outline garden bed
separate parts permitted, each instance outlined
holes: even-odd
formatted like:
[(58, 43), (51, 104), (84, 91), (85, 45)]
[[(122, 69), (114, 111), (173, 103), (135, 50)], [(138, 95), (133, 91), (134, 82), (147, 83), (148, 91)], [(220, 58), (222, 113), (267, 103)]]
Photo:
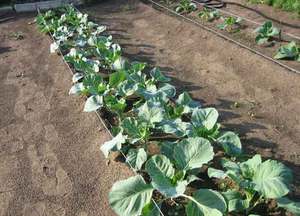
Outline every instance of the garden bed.
[[(214, 154), (210, 142), (222, 145), (222, 152), (215, 155), (215, 160), (210, 165), (215, 164), (213, 167), (220, 168), (216, 164), (225, 159), (234, 161), (239, 160), (245, 160), (241, 154), (241, 146), (238, 136), (232, 132), (219, 133), (219, 124), (217, 124), (218, 112), (212, 108), (198, 109), (199, 104), (189, 98), (187, 93), (181, 93), (176, 101), (172, 99), (175, 95), (175, 88), (167, 82), (171, 81), (156, 68), (150, 70), (145, 64), (137, 62), (130, 63), (120, 57), (121, 50), (119, 45), (111, 42), (111, 36), (97, 36), (105, 31), (105, 27), (88, 23), (86, 15), (76, 12), (71, 8), (66, 8), (66, 15), (62, 15), (60, 11), (48, 12), (43, 16), (39, 16), (37, 21), (41, 31), (54, 33), (55, 42), (51, 46), (51, 52), (61, 48), (67, 62), (71, 64), (75, 72), (73, 78), (74, 85), (69, 92), (73, 94), (83, 94), (88, 96), (84, 109), (86, 112), (95, 111), (99, 109), (108, 111), (114, 115), (110, 122), (112, 126), (111, 130), (114, 137), (111, 141), (104, 143), (101, 150), (107, 157), (111, 151), (125, 152), (126, 162), (133, 168), (137, 170), (140, 175), (115, 183), (110, 194), (110, 203), (113, 209), (120, 215), (140, 214), (143, 208), (143, 211), (155, 211), (151, 197), (162, 206), (164, 214), (172, 215), (173, 202), (177, 203), (177, 213), (186, 210), (186, 215), (193, 215), (193, 211), (207, 212), (209, 208), (213, 208), (216, 214), (235, 211), (240, 211), (239, 206), (227, 206), (221, 193), (211, 190), (205, 189), (186, 191), (185, 187), (193, 181), (205, 181), (206, 167), (201, 171), (197, 169), (197, 177), (190, 174), (194, 168), (201, 168), (203, 164), (212, 160)], [(228, 182), (220, 182), (208, 188), (221, 190), (227, 201), (235, 202), (224, 193), (224, 189), (241, 187), (241, 191), (235, 193), (248, 197), (243, 206), (247, 214), (252, 211), (264, 214), (270, 213), (277, 214), (273, 205), (267, 208), (263, 207), (268, 200), (262, 200), (262, 198), (278, 198), (288, 193), (284, 185), (275, 185), (268, 187), (261, 183), (261, 172), (265, 173), (264, 168), (268, 172), (273, 169), (281, 169), (279, 175), (287, 175), (282, 181), (288, 181), (291, 173), (281, 165), (274, 161), (261, 162), (260, 156), (256, 155), (253, 159), (240, 163), (244, 178), (254, 181), (248, 186), (248, 180), (240, 180), (237, 173), (230, 168), (227, 173), (209, 174), (212, 168), (208, 168), (208, 176), (220, 179), (224, 179), (220, 175), (230, 177)], [(170, 139), (166, 142), (159, 142), (159, 151), (152, 156), (150, 149), (153, 140), (160, 141), (159, 137), (155, 136), (157, 132), (175, 135), (176, 144)], [(109, 78), (102, 78), (98, 75), (99, 67), (110, 70)], [(201, 197), (202, 192), (217, 202), (206, 202)], [(175, 176), (172, 162), (176, 162), (177, 171)], [(130, 96), (134, 96), (134, 102), (131, 106), (129, 102)], [(61, 23), (68, 23), (62, 28), (60, 27)], [(258, 170), (251, 170), (253, 166), (257, 166)], [(255, 184), (255, 190), (251, 189), (251, 184)], [(222, 190), (220, 183), (225, 184)], [(219, 162), (218, 156), (223, 156)], [(271, 163), (273, 168), (267, 168)], [(234, 107), (240, 106), (235, 102)], [(251, 112), (250, 117), (256, 116)], [(260, 191), (259, 184), (264, 191)], [(130, 205), (123, 204), (130, 201)], [(150, 158), (147, 162), (147, 153)], [(272, 191), (275, 186), (278, 190)], [(143, 199), (137, 202), (136, 198)], [(54, 16), (54, 22), (50, 21)], [(193, 199), (191, 194), (195, 194)]]

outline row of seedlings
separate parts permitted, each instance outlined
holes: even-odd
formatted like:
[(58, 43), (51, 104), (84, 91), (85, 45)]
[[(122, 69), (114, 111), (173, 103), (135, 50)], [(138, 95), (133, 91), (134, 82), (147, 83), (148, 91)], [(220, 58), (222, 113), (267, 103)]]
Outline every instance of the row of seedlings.
[[(250, 215), (261, 206), (269, 213), (279, 210), (285, 209), (296, 214), (300, 212), (299, 203), (295, 203), (288, 199), (292, 177), (292, 171), (281, 163), (274, 160), (263, 160), (259, 154), (249, 158), (242, 151), (242, 146), (238, 135), (233, 132), (224, 130), (218, 122), (218, 111), (212, 107), (202, 108), (199, 102), (193, 100), (187, 92), (177, 94), (174, 86), (170, 83), (171, 79), (167, 77), (156, 67), (151, 69), (145, 63), (137, 62), (130, 62), (122, 57), (122, 51), (120, 45), (114, 42), (111, 35), (106, 34), (106, 27), (89, 21), (87, 14), (83, 14), (71, 6), (40, 13), (36, 19), (40, 31), (53, 35), (54, 41), (50, 47), (50, 51), (54, 53), (60, 50), (64, 58), (73, 69), (74, 73), (72, 80), (74, 84), (70, 90), (70, 94), (83, 95), (87, 96), (84, 108), (85, 113), (100, 110), (109, 116), (110, 128), (114, 137), (102, 145), (100, 149), (107, 158), (111, 152), (122, 152), (126, 157), (126, 162), (135, 170), (136, 175), (127, 179), (116, 182), (109, 193), (109, 204), (118, 215), (129, 216), (152, 216), (161, 214), (160, 207), (165, 215), (209, 216), (230, 215)], [(276, 201), (277, 205), (271, 209), (266, 207), (271, 200)]]

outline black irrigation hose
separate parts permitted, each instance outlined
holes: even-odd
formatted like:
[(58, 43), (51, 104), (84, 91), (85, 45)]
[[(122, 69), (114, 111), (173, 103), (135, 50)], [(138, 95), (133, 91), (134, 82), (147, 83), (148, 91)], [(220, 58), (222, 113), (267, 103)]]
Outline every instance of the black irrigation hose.
[(229, 37), (224, 34), (217, 31), (212, 28), (209, 27), (194, 20), (176, 12), (175, 11), (152, 0), (140, 0), (143, 2), (147, 1), (148, 2), (164, 10), (167, 12), (177, 16), (178, 17), (182, 19), (190, 22), (197, 26), (222, 38), (243, 48), (272, 62), (288, 70), (289, 71), (300, 75), (300, 71), (287, 65), (264, 54), (252, 48)]
[(227, 4), (224, 1), (220, 0), (194, 0), (197, 2), (204, 5), (204, 7), (220, 8), (224, 7)]

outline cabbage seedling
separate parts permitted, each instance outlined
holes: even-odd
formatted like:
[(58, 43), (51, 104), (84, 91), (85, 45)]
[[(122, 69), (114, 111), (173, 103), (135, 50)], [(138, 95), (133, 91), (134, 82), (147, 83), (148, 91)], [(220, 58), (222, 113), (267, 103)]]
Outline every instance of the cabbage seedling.
[(202, 11), (199, 12), (198, 16), (199, 18), (208, 22), (211, 22), (215, 20), (216, 19), (220, 18), (220, 14), (218, 10), (206, 8), (204, 7)]
[(288, 44), (280, 47), (277, 53), (274, 57), (276, 59), (284, 59), (295, 60), (299, 62), (300, 62), (300, 46), (295, 42), (293, 41)]
[(216, 26), (218, 27), (218, 28), (222, 30), (226, 30), (226, 31), (231, 33), (234, 32), (238, 32), (240, 30), (242, 18), (238, 17), (239, 18), (233, 17), (227, 17), (225, 18), (221, 18), (223, 19), (223, 23), (222, 23)]
[(176, 6), (175, 10), (177, 13), (181, 13), (181, 14), (185, 13), (188, 14), (192, 12), (197, 10), (197, 7), (195, 3), (191, 2), (191, 0), (181, 0), (177, 6)]
[(258, 27), (255, 31), (257, 34), (256, 38), (255, 39), (256, 43), (260, 45), (264, 43), (268, 42), (274, 37), (279, 35), (280, 37), (281, 30), (273, 26), (272, 22), (270, 21), (266, 21), (262, 26)]

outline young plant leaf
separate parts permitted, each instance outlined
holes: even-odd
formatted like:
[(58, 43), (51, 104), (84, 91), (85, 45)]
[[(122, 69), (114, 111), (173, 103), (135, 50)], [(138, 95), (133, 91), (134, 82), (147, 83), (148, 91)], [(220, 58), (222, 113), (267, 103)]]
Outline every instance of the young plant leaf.
[(109, 79), (109, 86), (114, 88), (116, 87), (122, 82), (126, 79), (126, 72), (122, 70), (123, 71), (120, 71), (110, 74)]
[(182, 106), (184, 107), (183, 112), (184, 114), (193, 112), (196, 109), (201, 107), (200, 102), (196, 101), (193, 100), (187, 92), (183, 92), (183, 93), (179, 95), (177, 100), (176, 101), (177, 104)]
[(138, 148), (140, 149), (130, 149), (127, 154), (126, 157), (126, 162), (131, 165), (129, 166), (131, 167), (135, 170), (140, 170), (142, 166), (147, 160), (147, 154), (143, 148)]
[(205, 164), (212, 160), (214, 155), (213, 148), (208, 140), (198, 137), (196, 138), (188, 138), (183, 140), (176, 145), (174, 149), (174, 157), (176, 164), (178, 168), (185, 171), (197, 168), (201, 168), (203, 164)]
[(266, 198), (279, 198), (286, 195), (289, 191), (288, 187), (292, 180), (292, 174), (290, 169), (286, 167), (281, 163), (273, 160), (267, 160), (259, 165), (256, 170), (253, 177), (253, 181), (255, 184), (255, 189)]
[(157, 103), (153, 103), (145, 102), (142, 106), (137, 109), (139, 118), (143, 119), (143, 120), (152, 124), (160, 122), (164, 119), (164, 110), (161, 105)]
[(167, 157), (163, 155), (154, 155), (147, 161), (145, 167), (147, 172), (150, 176), (152, 180), (151, 185), (152, 183), (153, 187), (166, 196), (172, 198), (177, 197), (184, 193), (184, 192), (186, 188), (187, 182), (185, 181), (173, 183), (171, 181), (174, 176), (175, 172), (173, 165)]
[(239, 212), (243, 211), (248, 208), (249, 208), (250, 203), (249, 200), (245, 199), (244, 198), (240, 192), (233, 190), (229, 190), (227, 191), (222, 193), (222, 194), (226, 201), (227, 205), (228, 212), (234, 212), (232, 211)]
[(293, 215), (298, 216), (300, 216), (300, 202), (294, 202), (291, 200), (285, 197), (284, 197), (277, 199), (278, 208), (279, 207), (286, 209), (289, 212), (293, 213)]
[(192, 122), (194, 126), (199, 127), (204, 127), (208, 130), (212, 130), (215, 125), (217, 121), (218, 117), (218, 111), (214, 108), (205, 108), (201, 109), (195, 109), (192, 114)]
[(142, 215), (140, 216), (161, 216), (160, 212), (158, 208), (162, 207), (161, 206), (159, 203), (158, 206), (155, 205), (153, 201), (152, 201), (146, 205), (143, 209), (142, 211)]
[(84, 74), (82, 73), (75, 73), (72, 78), (72, 82), (75, 83), (77, 82), (84, 77)]
[(69, 94), (73, 94), (80, 95), (85, 89), (85, 88), (82, 82), (78, 83), (76, 83), (73, 85), (69, 91)]
[(226, 154), (232, 156), (237, 156), (241, 154), (242, 152), (242, 146), (239, 138), (238, 135), (232, 132), (224, 132), (217, 140), (217, 141), (223, 148)]
[(258, 167), (262, 162), (261, 156), (258, 154), (257, 154), (250, 159), (244, 162), (240, 163), (240, 165), (239, 165), (243, 176), (246, 178), (248, 178), (252, 179)]
[(209, 189), (200, 189), (194, 193), (193, 196), (194, 201), (192, 200), (191, 199), (186, 207), (186, 212), (187, 216), (221, 216), (226, 212), (227, 206), (225, 201), (223, 197), (219, 192)]
[(159, 69), (160, 68), (154, 67), (156, 68), (153, 68), (150, 72), (151, 77), (157, 82), (170, 82), (171, 80), (171, 79), (163, 75)]
[(186, 122), (184, 122), (179, 118), (172, 120), (164, 120), (160, 123), (158, 128), (162, 130), (164, 133), (173, 134), (179, 137), (182, 137), (186, 135), (186, 133), (187, 129), (191, 127), (190, 123)]
[(213, 178), (224, 179), (227, 177), (226, 173), (222, 170), (217, 169), (209, 167), (207, 173), (208, 171), (208, 174), (209, 178)]
[(300, 62), (300, 47), (296, 44), (297, 43), (293, 41), (288, 44), (280, 47), (277, 53), (274, 57), (276, 59), (286, 59), (295, 60)]
[(92, 112), (97, 110), (103, 106), (103, 96), (99, 95), (93, 95), (89, 97), (86, 101), (84, 108), (84, 112)]
[(101, 152), (102, 151), (106, 158), (108, 157), (110, 152), (113, 151), (117, 151), (121, 150), (122, 146), (122, 144), (126, 142), (127, 136), (125, 136), (120, 132), (117, 136), (113, 137), (113, 139), (109, 141), (106, 141), (100, 148)]
[(152, 195), (153, 189), (151, 185), (145, 183), (141, 176), (137, 175), (138, 176), (131, 177), (125, 180), (119, 181), (114, 184), (109, 195), (109, 201), (110, 205), (115, 212), (119, 215), (126, 216), (140, 216), (145, 205), (150, 203)]

